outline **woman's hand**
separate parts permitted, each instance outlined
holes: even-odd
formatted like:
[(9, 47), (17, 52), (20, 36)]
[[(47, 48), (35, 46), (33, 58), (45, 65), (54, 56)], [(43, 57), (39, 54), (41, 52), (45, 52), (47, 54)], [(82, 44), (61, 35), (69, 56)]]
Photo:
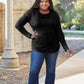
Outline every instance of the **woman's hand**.
[(34, 31), (31, 37), (32, 39), (36, 37), (37, 35), (36, 31)]
[(68, 49), (67, 52), (69, 55), (70, 56), (72, 56), (73, 53), (72, 50)]

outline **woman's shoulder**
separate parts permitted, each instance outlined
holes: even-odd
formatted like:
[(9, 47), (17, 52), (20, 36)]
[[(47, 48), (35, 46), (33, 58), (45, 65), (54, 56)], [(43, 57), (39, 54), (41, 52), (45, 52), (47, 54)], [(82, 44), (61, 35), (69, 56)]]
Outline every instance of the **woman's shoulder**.
[(27, 11), (31, 11), (29, 12), (34, 13), (38, 11), (38, 8), (31, 8)]
[(52, 9), (54, 17), (56, 17), (58, 20), (60, 17), (57, 11), (53, 10)]
[(32, 9), (29, 9), (25, 11), (24, 15), (29, 16), (27, 15), (31, 15), (32, 11)]
[(31, 13), (33, 10), (33, 8), (31, 8), (29, 9), (24, 13)]
[(58, 16), (59, 16), (59, 15), (56, 10), (52, 10), (55, 15)]
[(37, 9), (35, 8), (31, 8), (29, 9), (23, 14), (27, 16), (32, 15), (33, 12), (34, 14)]

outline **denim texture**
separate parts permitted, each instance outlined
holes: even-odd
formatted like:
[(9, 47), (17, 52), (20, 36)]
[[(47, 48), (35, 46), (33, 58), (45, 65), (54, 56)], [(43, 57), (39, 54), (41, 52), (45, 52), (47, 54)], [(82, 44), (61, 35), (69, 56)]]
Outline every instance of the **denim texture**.
[(58, 55), (59, 51), (58, 51), (54, 53), (41, 53), (36, 51), (32, 49), (31, 53), (31, 57), (30, 70), (28, 80), (28, 84), (39, 84), (39, 73), (41, 68), (44, 61), (45, 59), (46, 67), (46, 73), (45, 84), (54, 84), (55, 78), (55, 72), (56, 62)]

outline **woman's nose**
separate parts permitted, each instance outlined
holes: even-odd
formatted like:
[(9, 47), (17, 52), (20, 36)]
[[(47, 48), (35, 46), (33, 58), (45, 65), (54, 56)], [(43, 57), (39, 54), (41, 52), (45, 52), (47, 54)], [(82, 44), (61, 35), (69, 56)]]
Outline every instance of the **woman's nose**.
[(47, 2), (43, 2), (43, 5), (47, 4), (45, 3)]

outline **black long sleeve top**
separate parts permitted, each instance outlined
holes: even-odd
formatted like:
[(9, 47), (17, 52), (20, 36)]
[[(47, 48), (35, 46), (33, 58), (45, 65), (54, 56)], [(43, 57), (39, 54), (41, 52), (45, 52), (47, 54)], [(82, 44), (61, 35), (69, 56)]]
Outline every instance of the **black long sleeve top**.
[(37, 34), (36, 38), (33, 38), (32, 41), (32, 49), (33, 49), (39, 52), (46, 53), (53, 53), (58, 51), (60, 47), (60, 44), (58, 43), (61, 43), (65, 51), (65, 52), (69, 49), (67, 45), (65, 40), (64, 35), (61, 28), (60, 19), (58, 13), (55, 11), (50, 9), (50, 12), (46, 14), (42, 14), (39, 10), (39, 8), (32, 8), (28, 10), (24, 13), (24, 15), (20, 17), (18, 21), (17, 22), (16, 21), (15, 28), (19, 30), (19, 32), (20, 32), (28, 38), (31, 39), (32, 34), (25, 29), (24, 26), (26, 23), (29, 23), (33, 31), (36, 31), (38, 35)]

